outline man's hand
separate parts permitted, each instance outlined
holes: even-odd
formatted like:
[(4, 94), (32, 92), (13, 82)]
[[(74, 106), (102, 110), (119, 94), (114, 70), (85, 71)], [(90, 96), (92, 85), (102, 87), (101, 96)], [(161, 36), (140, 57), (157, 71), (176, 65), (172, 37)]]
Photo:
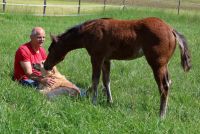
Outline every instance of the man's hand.
[(44, 77), (46, 78), (42, 78), (38, 81), (41, 82), (43, 85), (52, 86), (56, 83), (54, 82), (56, 82), (54, 78), (52, 77)]

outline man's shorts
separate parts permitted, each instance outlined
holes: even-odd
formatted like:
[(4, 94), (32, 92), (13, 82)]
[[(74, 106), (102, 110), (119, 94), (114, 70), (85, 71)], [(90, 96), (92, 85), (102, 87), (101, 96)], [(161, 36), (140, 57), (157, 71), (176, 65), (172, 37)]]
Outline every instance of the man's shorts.
[(21, 80), (18, 82), (24, 86), (34, 87), (34, 88), (38, 89), (39, 85), (39, 82), (37, 81), (35, 81), (31, 79), (27, 79), (25, 80)]

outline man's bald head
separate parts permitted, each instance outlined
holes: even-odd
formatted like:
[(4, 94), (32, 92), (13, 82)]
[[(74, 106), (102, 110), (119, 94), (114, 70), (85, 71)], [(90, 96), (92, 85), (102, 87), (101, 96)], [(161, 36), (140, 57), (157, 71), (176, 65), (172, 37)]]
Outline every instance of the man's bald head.
[(31, 41), (31, 43), (32, 47), (36, 50), (34, 51), (38, 51), (39, 47), (41, 47), (43, 44), (45, 40), (45, 32), (43, 28), (41, 27), (34, 27), (32, 30), (30, 37)]
[(34, 27), (31, 32), (31, 36), (35, 36), (42, 33), (43, 34), (45, 35), (45, 32), (43, 28), (41, 27)]

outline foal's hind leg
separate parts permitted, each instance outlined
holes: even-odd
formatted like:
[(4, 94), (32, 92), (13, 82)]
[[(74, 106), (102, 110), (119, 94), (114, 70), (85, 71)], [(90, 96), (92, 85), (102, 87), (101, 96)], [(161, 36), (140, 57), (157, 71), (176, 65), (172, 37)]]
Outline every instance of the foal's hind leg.
[(111, 63), (108, 59), (106, 62), (105, 60), (102, 66), (102, 76), (103, 74), (102, 78), (104, 86), (106, 91), (107, 97), (107, 102), (112, 103), (113, 102), (110, 88), (110, 67)]
[(153, 68), (155, 79), (157, 83), (159, 89), (160, 95), (160, 117), (163, 118), (164, 118), (164, 117), (166, 113), (168, 100), (169, 88), (171, 83), (171, 79), (170, 81), (168, 72), (167, 67), (167, 66), (166, 65), (161, 67), (155, 68)]

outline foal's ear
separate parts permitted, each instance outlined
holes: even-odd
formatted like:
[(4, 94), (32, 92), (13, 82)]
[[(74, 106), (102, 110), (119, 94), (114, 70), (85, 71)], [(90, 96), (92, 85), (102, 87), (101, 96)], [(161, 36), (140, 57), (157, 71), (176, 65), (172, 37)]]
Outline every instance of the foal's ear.
[(53, 35), (50, 33), (50, 35), (52, 42), (58, 42), (58, 37)]

